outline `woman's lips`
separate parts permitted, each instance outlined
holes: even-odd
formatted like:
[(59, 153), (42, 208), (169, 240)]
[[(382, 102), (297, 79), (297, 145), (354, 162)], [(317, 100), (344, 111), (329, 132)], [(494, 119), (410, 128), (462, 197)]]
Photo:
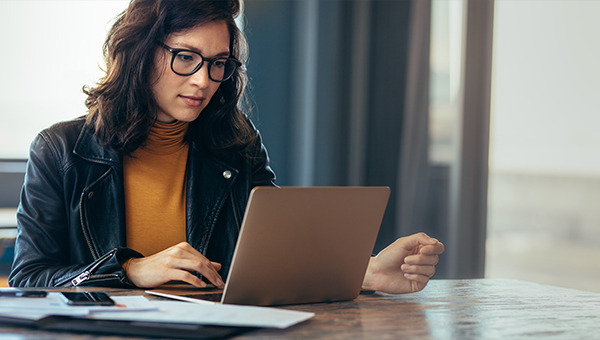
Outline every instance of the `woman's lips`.
[(202, 102), (203, 102), (204, 98), (200, 97), (184, 96), (180, 96), (186, 104), (193, 107), (197, 107), (201, 106)]

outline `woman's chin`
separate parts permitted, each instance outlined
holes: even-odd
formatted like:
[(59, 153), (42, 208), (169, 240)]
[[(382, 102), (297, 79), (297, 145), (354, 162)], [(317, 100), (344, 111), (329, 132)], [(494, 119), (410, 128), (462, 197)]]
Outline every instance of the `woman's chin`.
[(195, 121), (199, 116), (202, 112), (191, 112), (189, 113), (179, 114), (175, 114), (171, 115), (163, 113), (158, 114), (157, 119), (159, 121), (163, 123), (172, 123), (176, 121), (191, 122)]

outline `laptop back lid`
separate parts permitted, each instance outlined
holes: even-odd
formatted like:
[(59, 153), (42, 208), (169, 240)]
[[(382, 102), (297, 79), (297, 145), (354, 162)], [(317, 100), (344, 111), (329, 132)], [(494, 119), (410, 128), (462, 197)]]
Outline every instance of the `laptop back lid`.
[(384, 187), (257, 187), (252, 190), (244, 217), (221, 303), (256, 305), (277, 305), (349, 300), (358, 296), (371, 253), (381, 224), (391, 189)]

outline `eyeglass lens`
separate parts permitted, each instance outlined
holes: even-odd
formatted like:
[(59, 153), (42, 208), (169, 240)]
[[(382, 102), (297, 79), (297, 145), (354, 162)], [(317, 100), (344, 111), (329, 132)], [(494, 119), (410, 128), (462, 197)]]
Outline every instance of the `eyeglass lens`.
[[(173, 57), (172, 67), (174, 72), (183, 75), (190, 75), (196, 72), (200, 68), (202, 67), (203, 60), (200, 55), (189, 51), (180, 51)], [(208, 65), (210, 78), (215, 81), (223, 81), (228, 79), (233, 73), (237, 65), (233, 60), (222, 58), (221, 59), (211, 60), (206, 60)]]

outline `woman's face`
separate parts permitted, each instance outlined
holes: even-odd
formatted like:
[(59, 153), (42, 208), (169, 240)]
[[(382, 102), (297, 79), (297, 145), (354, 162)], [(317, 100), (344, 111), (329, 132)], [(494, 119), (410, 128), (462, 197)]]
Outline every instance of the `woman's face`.
[[(167, 49), (159, 47), (155, 56), (155, 67), (151, 89), (158, 106), (157, 120), (162, 122), (169, 123), (176, 120), (190, 122), (195, 120), (207, 105), (219, 87), (220, 83), (209, 80), (207, 62), (195, 73), (189, 76), (182, 76), (173, 72), (170, 66), (172, 55)], [(212, 21), (181, 32), (170, 34), (163, 43), (173, 49), (185, 49), (199, 52), (204, 58), (228, 57), (230, 53), (229, 48), (230, 39), (227, 24), (223, 21)]]

